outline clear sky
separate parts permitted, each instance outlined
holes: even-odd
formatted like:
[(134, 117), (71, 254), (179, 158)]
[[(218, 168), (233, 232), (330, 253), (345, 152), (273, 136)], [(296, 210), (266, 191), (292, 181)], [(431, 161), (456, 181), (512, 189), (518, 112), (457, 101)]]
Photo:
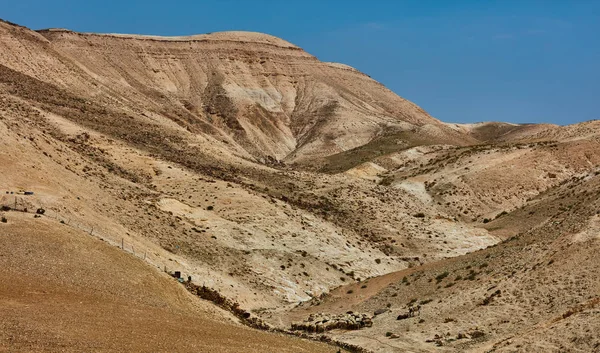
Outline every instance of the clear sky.
[(401, 96), (415, 102), (435, 117), (448, 122), (505, 121), (516, 122), (545, 122), (565, 124), (600, 118), (600, 1), (585, 0), (505, 1), (463, 0), (368, 1), (340, 0), (215, 0), (211, 1), (167, 0), (81, 0), (0, 0), (0, 18), (35, 29), (59, 27), (80, 31), (168, 35), (182, 35), (231, 30), (248, 30), (268, 33), (285, 39), (300, 46), (323, 61), (341, 62), (355, 67), (381, 82)]

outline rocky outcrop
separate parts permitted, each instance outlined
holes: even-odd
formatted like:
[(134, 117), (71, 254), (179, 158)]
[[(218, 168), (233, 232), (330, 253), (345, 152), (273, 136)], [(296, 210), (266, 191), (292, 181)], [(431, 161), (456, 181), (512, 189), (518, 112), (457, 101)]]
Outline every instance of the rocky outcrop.
[(293, 323), (290, 328), (294, 331), (305, 331), (309, 333), (321, 333), (337, 329), (346, 330), (358, 330), (367, 327), (373, 326), (372, 317), (367, 314), (357, 314), (359, 313), (347, 312), (349, 313), (338, 315), (318, 314), (312, 315), (301, 323)]

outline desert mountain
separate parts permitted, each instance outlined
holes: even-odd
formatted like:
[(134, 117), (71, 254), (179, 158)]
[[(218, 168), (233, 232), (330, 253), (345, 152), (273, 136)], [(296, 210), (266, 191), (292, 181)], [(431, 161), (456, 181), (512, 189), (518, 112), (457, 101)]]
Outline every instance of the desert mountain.
[[(495, 123), (453, 124), (441, 122), (357, 70), (341, 64), (324, 63), (291, 43), (262, 33), (226, 32), (184, 37), (167, 37), (82, 33), (59, 29), (35, 31), (0, 21), (0, 203), (7, 223), (0, 223), (0, 236), (8, 236), (0, 253), (0, 279), (12, 287), (2, 297), (8, 304), (31, 299), (27, 281), (12, 284), (7, 279), (18, 274), (18, 264), (35, 261), (28, 244), (42, 257), (44, 242), (53, 243), (45, 259), (49, 266), (27, 269), (52, 296), (60, 296), (59, 288), (68, 280), (75, 296), (94, 286), (77, 277), (57, 278), (56, 271), (78, 269), (112, 284), (99, 294), (109, 313), (115, 305), (133, 305), (133, 310), (155, 312), (157, 316), (183, 315), (191, 326), (198, 314), (220, 323), (208, 335), (217, 342), (226, 315), (207, 303), (181, 293), (183, 287), (163, 273), (176, 271), (236, 302), (254, 317), (282, 330), (312, 315), (390, 310), (371, 319), (373, 326), (359, 331), (333, 330), (327, 336), (378, 351), (481, 351), (530, 345), (551, 334), (558, 338), (542, 349), (559, 351), (563, 347), (593, 348), (593, 339), (574, 343), (545, 323), (571, 309), (570, 319), (583, 330), (594, 329), (582, 317), (595, 311), (593, 272), (600, 266), (590, 254), (598, 247), (593, 213), (600, 160), (600, 124), (596, 121), (570, 126)], [(26, 315), (20, 320), (15, 306), (0, 311), (0, 316), (37, 333), (49, 330)], [(396, 317), (415, 297), (418, 301), (437, 300), (436, 304), (423, 304), (424, 323), (413, 318), (397, 321)], [(579, 255), (587, 256), (581, 278), (564, 276), (555, 284), (542, 269), (571, 272)], [(553, 306), (536, 306), (541, 295), (530, 288), (539, 278), (544, 295), (556, 297), (561, 287), (570, 290)], [(269, 345), (287, 339), (247, 329), (244, 341), (258, 334)], [(113, 272), (120, 278), (141, 276), (147, 280), (124, 286), (105, 272)], [(477, 304), (492, 286), (502, 291), (482, 306)], [(303, 350), (334, 349), (292, 339)], [(93, 347), (111, 351), (106, 336), (98, 335)], [(42, 340), (25, 340), (20, 347), (45, 347)], [(147, 297), (127, 302), (142, 287), (150, 291)], [(465, 332), (465, 341), (452, 342), (445, 329), (455, 335)], [(516, 318), (504, 327), (492, 330), (506, 315)], [(57, 339), (54, 344), (72, 345), (83, 336), (74, 334), (67, 343)], [(77, 256), (65, 256), (66, 246), (77, 246)], [(19, 333), (0, 335), (0, 346)], [(94, 264), (103, 259), (103, 268), (88, 267), (83, 258)], [(41, 219), (24, 213), (44, 209)], [(24, 236), (40, 235), (23, 243), (13, 240)], [(564, 257), (547, 265), (559, 250)], [(99, 250), (88, 253), (80, 249), (93, 246)], [(393, 332), (398, 338), (385, 338), (385, 332)], [(67, 304), (75, 297), (61, 296)], [(57, 315), (54, 307), (44, 315)], [(125, 328), (136, 324), (120, 321)], [(190, 346), (173, 347), (184, 352)], [(573, 236), (580, 240), (568, 246)]]
[[(4, 25), (2, 38), (7, 49), (2, 52), (2, 61), (9, 68), (82, 97), (93, 97), (98, 103), (145, 121), (165, 123), (203, 137), (209, 136), (242, 156), (263, 159), (268, 158), (293, 162), (323, 157), (361, 146), (381, 135), (408, 131), (434, 141), (461, 142), (470, 140), (448, 128), (415, 105), (399, 97), (374, 80), (352, 68), (340, 64), (324, 63), (292, 44), (269, 35), (247, 32), (226, 32), (186, 37), (170, 37), (84, 34), (63, 30), (48, 30), (32, 32), (27, 29)], [(32, 56), (39, 64), (31, 65)]]

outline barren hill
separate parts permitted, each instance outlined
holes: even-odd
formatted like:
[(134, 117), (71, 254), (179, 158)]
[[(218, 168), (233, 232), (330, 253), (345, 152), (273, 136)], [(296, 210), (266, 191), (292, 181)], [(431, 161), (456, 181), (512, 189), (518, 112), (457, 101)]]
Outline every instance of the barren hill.
[(44, 30), (36, 33), (23, 28), (2, 25), (2, 38), (5, 49), (1, 55), (2, 63), (10, 68), (83, 97), (92, 97), (103, 104), (110, 104), (111, 108), (134, 115), (134, 119), (151, 120), (162, 119), (161, 123), (169, 124), (202, 136), (208, 135), (229, 149), (251, 158), (270, 158), (292, 162), (330, 155), (360, 146), (388, 131), (406, 131), (431, 126), (429, 138), (433, 140), (469, 140), (449, 129), (415, 105), (399, 97), (364, 74), (340, 65), (324, 63), (292, 44), (268, 35), (246, 32), (227, 32), (187, 37), (172, 37), (85, 34), (62, 30)]
[[(184, 37), (168, 37), (82, 33), (59, 29), (36, 31), (0, 21), (0, 201), (7, 223), (0, 223), (0, 236), (24, 227), (44, 239), (61, 238), (60, 244), (77, 243), (88, 234), (106, 241), (102, 245), (115, 256), (138, 256), (138, 261), (120, 260), (107, 269), (88, 271), (93, 280), (119, 268), (131, 268), (130, 276), (154, 276), (149, 286), (168, 286), (163, 272), (181, 271), (183, 276), (238, 303), (253, 316), (283, 329), (312, 312), (372, 311), (388, 305), (396, 315), (414, 288), (401, 281), (406, 274), (423, 273), (417, 294), (443, 301), (426, 314), (439, 319), (443, 313), (463, 313), (464, 307), (442, 303), (447, 294), (469, 300), (505, 279), (516, 293), (524, 292), (534, 277), (502, 278), (518, 264), (523, 268), (540, 261), (514, 244), (543, 249), (536, 256), (547, 256), (547, 248), (556, 248), (567, 231), (551, 227), (565, 208), (592, 226), (576, 230), (592, 250), (597, 244), (591, 214), (600, 157), (600, 125), (596, 121), (570, 126), (492, 123), (465, 125), (443, 123), (362, 73), (346, 65), (322, 62), (295, 45), (275, 37), (252, 32), (226, 32)], [(435, 319), (421, 334), (407, 334), (388, 344), (381, 332), (413, 329), (386, 316), (373, 318), (373, 328), (353, 332), (336, 329), (327, 335), (374, 349), (427, 351), (464, 349), (439, 338), (445, 349), (426, 342), (440, 327)], [(527, 319), (468, 344), (471, 350), (500, 347), (506, 338), (580, 305), (592, 311), (594, 299), (570, 293), (566, 303), (538, 310), (533, 300), (520, 301), (518, 310), (533, 313)], [(445, 287), (425, 279), (458, 270), (464, 261), (477, 261), (491, 253), (497, 270), (475, 280)], [(482, 326), (516, 310), (514, 298), (496, 313), (476, 309), (468, 325)], [(72, 269), (83, 266), (78, 258), (61, 259), (60, 246), (46, 261)], [(587, 191), (577, 204), (561, 202), (569, 186)], [(567, 252), (555, 271), (567, 270), (578, 252)], [(595, 289), (586, 281), (575, 281), (570, 288), (575, 291)], [(26, 251), (17, 251), (12, 264), (33, 260)], [(456, 330), (470, 329), (453, 315)], [(169, 307), (181, 305), (171, 296), (163, 302)], [(39, 208), (46, 210), (41, 219), (29, 214)], [(598, 264), (591, 257), (585, 267), (592, 271)], [(55, 276), (49, 269), (38, 268), (41, 276)], [(264, 335), (271, 345), (283, 338)], [(543, 281), (550, 295), (557, 295), (554, 287)], [(543, 337), (552, 331), (536, 330), (534, 334)], [(46, 347), (42, 341), (28, 342), (36, 347)], [(88, 260), (95, 264), (97, 253), (91, 253)], [(571, 347), (589, 347), (588, 340)], [(195, 310), (184, 319), (195, 320)], [(188, 306), (198, 298), (186, 298)]]
[(9, 224), (3, 226), (0, 235), (0, 349), (11, 352), (100, 351), (112, 352), (125, 351), (147, 352), (166, 351), (227, 352), (245, 351), (256, 352), (270, 351), (276, 345), (281, 352), (336, 352), (334, 348), (327, 345), (251, 330), (235, 322), (231, 315), (195, 298), (165, 274), (155, 271), (141, 261), (81, 232), (51, 220), (35, 219), (30, 216), (11, 212)]

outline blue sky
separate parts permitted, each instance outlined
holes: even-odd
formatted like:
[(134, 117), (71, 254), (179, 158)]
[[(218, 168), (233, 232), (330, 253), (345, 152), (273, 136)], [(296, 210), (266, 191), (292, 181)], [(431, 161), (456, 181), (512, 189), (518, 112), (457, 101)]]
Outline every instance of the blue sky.
[(300, 1), (252, 0), (178, 1), (134, 0), (128, 1), (0, 0), (0, 17), (34, 29), (61, 27), (83, 32), (109, 32), (166, 35), (184, 35), (229, 30), (247, 30), (269, 33), (293, 42), (324, 61), (342, 62), (355, 67), (381, 82), (401, 96), (415, 102), (435, 117), (448, 122), (504, 121), (515, 122), (543, 122), (566, 124), (600, 118), (600, 1), (575, 0), (517, 1), (442, 0), (438, 1), (399, 1), (307, 0)]

